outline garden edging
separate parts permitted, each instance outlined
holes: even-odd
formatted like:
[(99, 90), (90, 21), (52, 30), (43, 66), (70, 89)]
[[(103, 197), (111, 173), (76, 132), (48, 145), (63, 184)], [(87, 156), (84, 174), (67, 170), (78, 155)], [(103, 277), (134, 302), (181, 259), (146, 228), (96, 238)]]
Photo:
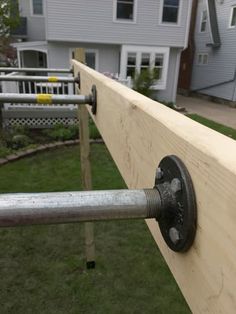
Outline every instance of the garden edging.
[[(9, 155), (4, 158), (0, 158), (0, 166), (3, 165), (7, 164), (9, 162), (15, 161), (20, 159), (26, 157), (36, 154), (36, 153), (52, 149), (57, 148), (62, 146), (66, 146), (75, 145), (80, 143), (80, 140), (70, 140), (66, 141), (61, 141), (47, 144), (41, 145), (35, 148), (31, 148), (27, 150), (23, 151), (20, 151)], [(102, 139), (90, 139), (90, 143), (104, 143)]]

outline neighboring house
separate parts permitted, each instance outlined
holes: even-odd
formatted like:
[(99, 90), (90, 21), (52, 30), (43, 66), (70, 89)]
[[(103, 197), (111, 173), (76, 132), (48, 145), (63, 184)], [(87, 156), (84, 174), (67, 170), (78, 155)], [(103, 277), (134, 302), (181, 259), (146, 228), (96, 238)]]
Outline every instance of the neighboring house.
[(45, 8), (43, 0), (10, 0), (15, 3), (18, 2), (19, 11), (21, 18), (19, 27), (15, 29), (11, 32), (13, 37), (17, 43), (13, 45), (17, 48), (17, 55), (18, 63), (20, 67), (47, 67), (47, 51), (48, 53), (46, 38), (46, 29)]
[[(187, 87), (189, 90), (213, 97), (216, 100), (222, 101), (223, 100), (236, 105), (236, 0), (198, 0), (197, 12), (194, 36), (195, 46), (195, 53), (192, 66), (192, 76), (191, 81)], [(182, 62), (180, 77), (183, 76)], [(180, 81), (179, 87), (184, 88), (183, 84)]]
[(154, 87), (157, 92), (158, 99), (175, 102), (181, 52), (187, 45), (192, 4), (192, 0), (88, 0), (44, 0), (19, 0), (19, 7), (21, 16), (27, 18), (27, 40), (16, 44), (20, 66), (33, 67), (45, 67), (56, 68), (69, 67), (74, 48), (79, 47), (85, 48), (86, 56), (86, 63), (90, 66), (101, 72), (118, 73), (122, 79), (134, 75), (135, 71), (139, 72), (149, 67), (159, 69), (159, 78)]

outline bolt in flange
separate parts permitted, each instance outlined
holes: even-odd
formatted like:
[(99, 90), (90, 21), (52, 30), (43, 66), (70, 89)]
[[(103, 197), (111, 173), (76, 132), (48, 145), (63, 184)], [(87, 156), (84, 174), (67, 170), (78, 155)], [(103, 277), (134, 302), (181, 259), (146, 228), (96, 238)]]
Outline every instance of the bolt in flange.
[(91, 91), (91, 100), (89, 104), (90, 106), (91, 104), (92, 108), (91, 110), (94, 115), (96, 115), (97, 109), (97, 90), (95, 85), (93, 85)]
[(156, 173), (156, 178), (160, 180), (160, 178), (161, 180), (163, 176), (163, 172), (161, 168), (159, 167), (158, 166)]
[[(90, 97), (90, 102), (89, 100), (88, 104), (93, 107), (92, 108), (91, 110), (94, 115), (96, 115), (97, 107), (97, 90), (95, 85), (92, 85)], [(74, 80), (74, 81), (78, 86), (79, 90), (81, 87), (81, 79), (80, 72), (78, 72), (77, 76)]]
[(195, 238), (197, 218), (197, 213), (195, 195), (191, 178), (187, 169), (181, 160), (174, 155), (163, 158), (159, 165), (159, 169), (163, 172), (161, 177), (157, 171), (155, 183), (155, 188), (159, 190), (161, 201), (161, 210), (160, 217), (158, 220), (159, 226), (164, 239), (168, 246), (173, 250), (177, 252), (185, 252), (190, 248)]
[(172, 242), (172, 243), (177, 244), (178, 242), (179, 240), (180, 242), (180, 234), (178, 230), (174, 227), (173, 227), (171, 228), (170, 228), (169, 232), (169, 236)]

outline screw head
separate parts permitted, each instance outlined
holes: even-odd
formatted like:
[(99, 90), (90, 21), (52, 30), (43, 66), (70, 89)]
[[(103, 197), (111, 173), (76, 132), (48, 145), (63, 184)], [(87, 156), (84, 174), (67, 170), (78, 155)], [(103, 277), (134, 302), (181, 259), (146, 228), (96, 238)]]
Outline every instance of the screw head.
[(173, 227), (169, 229), (169, 236), (171, 240), (174, 244), (177, 244), (180, 240), (180, 234), (178, 230), (174, 227)]
[(158, 166), (156, 173), (156, 177), (158, 180), (162, 179), (164, 174), (161, 168), (159, 167)]

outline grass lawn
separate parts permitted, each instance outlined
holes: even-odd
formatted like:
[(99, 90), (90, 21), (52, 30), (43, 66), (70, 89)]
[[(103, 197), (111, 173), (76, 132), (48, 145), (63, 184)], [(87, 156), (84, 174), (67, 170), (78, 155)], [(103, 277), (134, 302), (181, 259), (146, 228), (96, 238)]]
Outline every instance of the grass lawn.
[(203, 117), (196, 114), (188, 114), (187, 116), (192, 119), (204, 125), (221, 133), (236, 140), (236, 130), (232, 128), (221, 124)]
[[(96, 251), (96, 270), (87, 270), (85, 266), (84, 245), (84, 231), (83, 224), (72, 224), (64, 225), (23, 227), (0, 230), (0, 313), (29, 314), (45, 313), (52, 314), (68, 313), (105, 314), (134, 314), (162, 314), (182, 314), (190, 312), (152, 237), (143, 221), (95, 223)], [(70, 147), (42, 153), (38, 155), (5, 165), (0, 168), (0, 193), (15, 192), (31, 192), (81, 190), (79, 155), (79, 147)], [(106, 189), (125, 188), (125, 185), (104, 145), (92, 145), (92, 159), (93, 185), (94, 189)]]

